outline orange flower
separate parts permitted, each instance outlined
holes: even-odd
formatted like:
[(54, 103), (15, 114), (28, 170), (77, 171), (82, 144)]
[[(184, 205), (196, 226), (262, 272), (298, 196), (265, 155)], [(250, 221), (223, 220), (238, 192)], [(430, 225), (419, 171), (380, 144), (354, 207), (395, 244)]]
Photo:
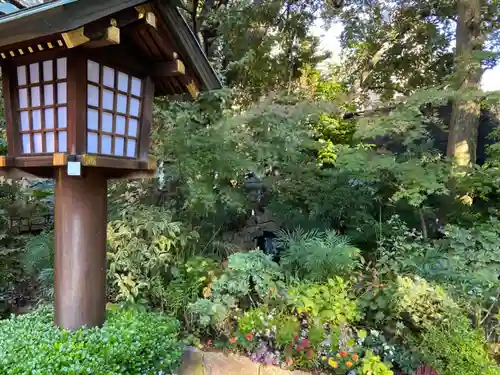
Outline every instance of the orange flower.
[(350, 368), (354, 365), (353, 364), (351, 361), (347, 361), (346, 364), (347, 367)]
[(359, 356), (357, 354), (353, 354), (352, 356), (352, 360), (357, 361), (359, 360)]
[(291, 366), (293, 363), (293, 359), (287, 359), (285, 362), (285, 363), (287, 366)]
[(253, 335), (252, 333), (248, 333), (250, 334), (246, 335), (246, 340), (251, 341), (253, 339)]
[(237, 338), (231, 337), (229, 340), (229, 342), (230, 344), (234, 344), (237, 340)]
[(345, 351), (341, 351), (340, 354), (341, 357), (347, 357), (348, 355), (349, 354)]

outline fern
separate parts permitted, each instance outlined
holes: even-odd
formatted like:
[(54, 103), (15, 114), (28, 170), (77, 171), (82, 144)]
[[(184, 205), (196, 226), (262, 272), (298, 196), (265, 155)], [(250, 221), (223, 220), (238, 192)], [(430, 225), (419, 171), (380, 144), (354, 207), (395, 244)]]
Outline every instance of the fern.
[(30, 238), (26, 245), (26, 250), (22, 262), (24, 269), (30, 274), (36, 277), (41, 287), (41, 296), (45, 298), (53, 298), (53, 273), (54, 251), (54, 236), (52, 231), (45, 231), (38, 235)]
[(320, 232), (316, 230), (306, 232), (299, 228), (292, 232), (282, 231), (278, 232), (278, 245), (285, 249), (284, 253), (281, 258), (281, 264), (284, 270), (288, 271), (288, 276), (315, 281), (325, 281), (329, 278), (335, 276), (345, 276), (352, 272), (360, 265), (359, 258), (360, 250), (351, 245), (347, 237), (338, 235), (333, 231)]

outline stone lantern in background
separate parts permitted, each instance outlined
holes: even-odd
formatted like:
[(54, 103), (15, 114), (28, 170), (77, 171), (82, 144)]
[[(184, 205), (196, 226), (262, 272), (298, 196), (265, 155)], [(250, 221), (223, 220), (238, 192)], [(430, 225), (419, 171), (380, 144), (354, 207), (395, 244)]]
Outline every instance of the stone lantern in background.
[(177, 96), (187, 94), (196, 97), (201, 89), (216, 89), (222, 86), (188, 26), (177, 9), (167, 1), (95, 0), (60, 0), (0, 16), (0, 53), (8, 144), (8, 157), (0, 157), (0, 171), (5, 175), (56, 179), (55, 198), (55, 322), (64, 328), (76, 329), (82, 326), (100, 326), (105, 320), (106, 231), (107, 223), (107, 180), (114, 178), (148, 177), (153, 175), (157, 164), (148, 155), (154, 96)]

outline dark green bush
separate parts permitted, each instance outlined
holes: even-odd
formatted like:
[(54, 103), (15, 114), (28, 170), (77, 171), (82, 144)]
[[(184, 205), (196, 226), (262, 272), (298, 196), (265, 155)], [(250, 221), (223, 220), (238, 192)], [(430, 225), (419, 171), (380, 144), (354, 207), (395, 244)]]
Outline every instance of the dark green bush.
[(0, 375), (11, 375), (39, 374), (48, 375), (80, 375), (84, 374), (103, 375), (123, 374), (146, 375), (164, 373), (168, 374), (176, 367), (182, 352), (182, 345), (178, 338), (179, 322), (164, 315), (121, 309), (109, 312), (107, 321), (102, 328), (84, 329), (74, 332), (70, 332), (54, 327), (52, 323), (53, 315), (51, 309), (44, 307), (30, 314), (8, 320), (0, 321)]

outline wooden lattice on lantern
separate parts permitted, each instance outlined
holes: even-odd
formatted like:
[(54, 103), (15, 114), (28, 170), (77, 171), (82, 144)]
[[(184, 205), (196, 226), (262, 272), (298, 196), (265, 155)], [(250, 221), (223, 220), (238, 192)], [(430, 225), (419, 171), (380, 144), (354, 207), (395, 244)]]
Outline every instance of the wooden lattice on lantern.
[(156, 164), (149, 154), (150, 133), (152, 124), (153, 100), (155, 96), (176, 97), (187, 95), (195, 98), (201, 89), (218, 89), (221, 85), (196, 39), (178, 10), (168, 1), (114, 0), (55, 0), (39, 6), (0, 16), (0, 52), (8, 147), (8, 156), (0, 156), (0, 173), (14, 178), (23, 176), (55, 178), (54, 237), (55, 248), (54, 265), (55, 323), (66, 329), (100, 326), (105, 320), (107, 198), (107, 181), (111, 178), (149, 177), (154, 173)]
[(15, 110), (14, 115), (19, 124), (20, 148), (19, 152), (26, 155), (58, 152), (62, 153), (67, 152), (67, 109), (68, 105), (67, 96), (67, 58), (61, 58), (42, 61), (16, 67), (15, 95), (19, 98), (14, 103)]
[(0, 62), (2, 70), (9, 151), (7, 156), (0, 157), (0, 166), (7, 172), (13, 170), (37, 177), (54, 177), (54, 167), (66, 166), (70, 162), (80, 163), (82, 167), (97, 167), (105, 169), (108, 177), (129, 177), (140, 172), (151, 173), (156, 165), (148, 153), (152, 116), (152, 104), (154, 96), (177, 96), (186, 94), (196, 97), (201, 88), (217, 89), (221, 85), (189, 28), (178, 11), (166, 1), (131, 1), (63, 0), (48, 3), (31, 10), (32, 14), (22, 15), (23, 11), (0, 17)]

